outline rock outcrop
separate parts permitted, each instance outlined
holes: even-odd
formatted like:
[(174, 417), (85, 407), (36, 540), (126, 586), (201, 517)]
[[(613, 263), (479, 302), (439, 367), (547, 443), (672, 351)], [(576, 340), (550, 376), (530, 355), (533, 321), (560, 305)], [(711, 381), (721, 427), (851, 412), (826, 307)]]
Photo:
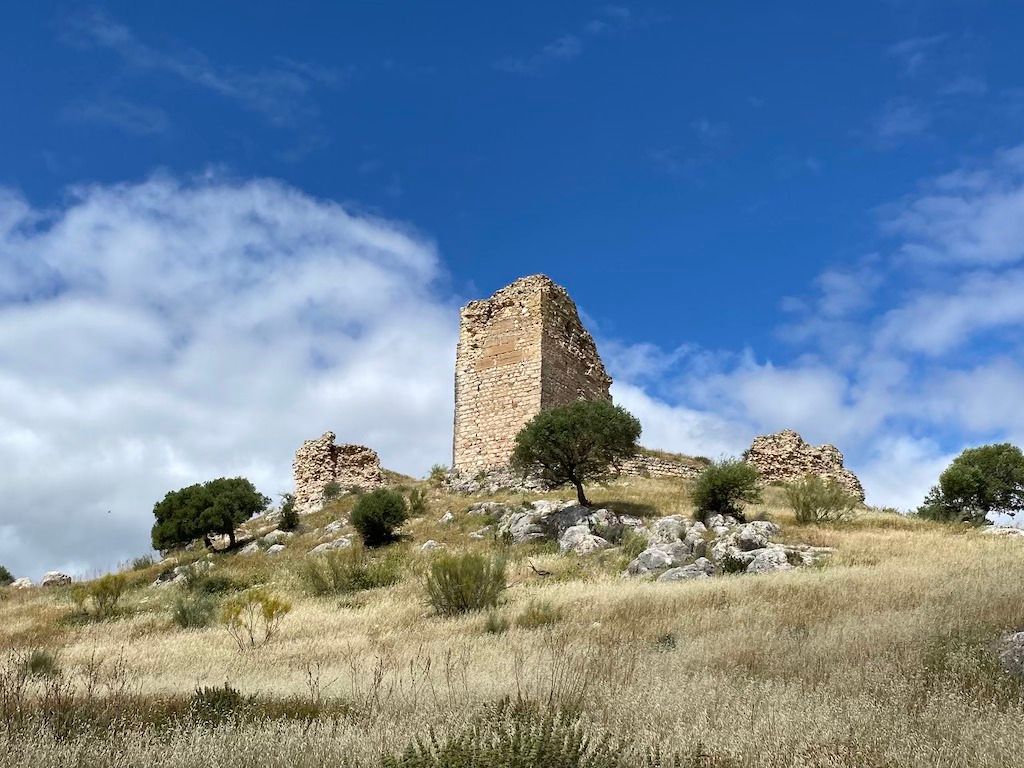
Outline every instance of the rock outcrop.
[(809, 445), (797, 432), (788, 429), (774, 434), (758, 436), (744, 455), (745, 460), (755, 465), (764, 483), (789, 482), (799, 480), (808, 475), (814, 475), (835, 481), (858, 500), (863, 501), (865, 497), (863, 487), (854, 473), (845, 468), (842, 453), (832, 444), (817, 446)]
[(59, 571), (50, 571), (44, 574), (39, 586), (45, 587), (66, 585), (72, 583), (72, 577)]
[(349, 444), (336, 445), (334, 432), (326, 432), (318, 439), (306, 441), (297, 452), (293, 464), (296, 509), (303, 515), (320, 509), (325, 501), (324, 492), (328, 485), (335, 483), (344, 490), (353, 488), (374, 489), (386, 483), (377, 452), (364, 446)]

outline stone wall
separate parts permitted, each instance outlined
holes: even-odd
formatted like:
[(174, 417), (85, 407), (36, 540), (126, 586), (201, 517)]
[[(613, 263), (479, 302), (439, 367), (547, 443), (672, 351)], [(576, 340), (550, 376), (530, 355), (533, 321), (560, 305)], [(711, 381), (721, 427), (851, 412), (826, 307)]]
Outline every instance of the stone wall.
[(755, 437), (751, 447), (744, 453), (744, 459), (758, 467), (762, 480), (767, 483), (796, 481), (808, 475), (815, 475), (836, 481), (848, 492), (863, 502), (865, 497), (863, 487), (854, 473), (845, 468), (843, 454), (834, 445), (811, 446), (794, 430), (784, 430), (778, 433)]
[(618, 471), (623, 475), (658, 478), (675, 478), (692, 479), (697, 477), (703, 469), (698, 463), (684, 460), (686, 459), (641, 453), (633, 458), (622, 463)]
[(456, 365), (453, 470), (460, 474), (498, 469), (508, 464), (517, 432), (542, 409), (564, 405), (581, 398), (609, 400), (610, 381), (591, 336), (582, 326), (576, 307), (564, 289), (545, 276), (537, 275), (517, 280), (488, 299), (473, 302), (462, 309)]
[(335, 433), (327, 432), (317, 439), (305, 441), (296, 454), (293, 463), (296, 507), (301, 514), (319, 510), (324, 502), (324, 490), (329, 483), (336, 483), (344, 489), (355, 487), (370, 489), (380, 487), (385, 481), (377, 453), (371, 449), (363, 446), (350, 444), (335, 445)]

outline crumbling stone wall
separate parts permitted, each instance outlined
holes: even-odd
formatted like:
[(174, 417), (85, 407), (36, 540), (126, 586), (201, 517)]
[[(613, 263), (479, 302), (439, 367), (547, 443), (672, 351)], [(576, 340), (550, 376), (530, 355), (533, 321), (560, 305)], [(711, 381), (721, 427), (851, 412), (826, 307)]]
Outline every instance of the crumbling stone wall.
[(384, 484), (385, 480), (377, 453), (370, 448), (352, 444), (335, 445), (335, 433), (326, 431), (320, 438), (306, 441), (296, 453), (293, 463), (296, 507), (301, 514), (318, 510), (324, 504), (324, 490), (329, 483), (336, 483), (344, 489), (355, 487), (374, 489)]
[(623, 462), (619, 468), (619, 472), (623, 475), (657, 478), (675, 478), (692, 479), (697, 477), (702, 471), (703, 467), (697, 463), (670, 457), (641, 453)]
[(835, 446), (828, 444), (816, 447), (809, 444), (795, 431), (787, 429), (774, 434), (758, 436), (744, 455), (744, 459), (758, 467), (763, 482), (789, 482), (801, 479), (809, 474), (835, 480), (850, 494), (863, 501), (865, 496), (861, 483), (853, 472), (845, 468), (843, 455)]
[(599, 356), (593, 339), (583, 326), (574, 303), (563, 288), (544, 275), (535, 275), (517, 280), (488, 299), (473, 302), (462, 309), (456, 366), (453, 470), (458, 473), (488, 471), (508, 465), (517, 432), (540, 410), (568, 404), (578, 399), (609, 400), (610, 379)]

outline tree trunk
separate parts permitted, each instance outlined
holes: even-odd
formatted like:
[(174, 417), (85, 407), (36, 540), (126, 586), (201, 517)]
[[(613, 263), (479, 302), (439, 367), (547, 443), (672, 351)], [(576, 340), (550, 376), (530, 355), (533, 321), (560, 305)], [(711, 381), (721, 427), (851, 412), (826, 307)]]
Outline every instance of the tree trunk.
[(210, 538), (209, 534), (204, 534), (203, 538), (204, 546), (209, 550), (213, 550), (213, 544)]
[(228, 533), (229, 541), (229, 550), (234, 549), (236, 541), (235, 536), (235, 532), (232, 528)]
[(574, 479), (572, 481), (576, 489), (578, 498), (578, 503), (582, 506), (589, 507), (590, 503), (586, 497), (582, 482), (578, 480)]

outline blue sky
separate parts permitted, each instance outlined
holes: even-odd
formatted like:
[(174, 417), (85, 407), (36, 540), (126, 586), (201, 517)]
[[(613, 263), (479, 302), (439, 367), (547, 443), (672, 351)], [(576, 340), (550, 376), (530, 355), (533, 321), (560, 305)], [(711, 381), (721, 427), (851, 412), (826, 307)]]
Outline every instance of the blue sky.
[[(269, 492), (284, 491), (296, 442), (326, 430), (376, 447), (394, 468), (416, 473), (447, 457), (456, 307), (528, 273), (545, 272), (571, 289), (613, 372), (617, 398), (641, 416), (649, 445), (713, 455), (739, 452), (759, 432), (792, 426), (814, 441), (839, 444), (876, 503), (913, 507), (950, 457), (969, 444), (1024, 437), (1020, 404), (1024, 273), (1024, 73), (1019, 65), (1024, 9), (1009, 2), (892, 0), (873, 3), (556, 4), (206, 3), (7, 4), (0, 19), (0, 453), (8, 472), (0, 477), (0, 561), (28, 573), (59, 566), (82, 572), (145, 548), (151, 502), (169, 486), (244, 471)], [(82, 551), (88, 535), (111, 542), (105, 555)], [(70, 515), (86, 524), (54, 535), (52, 522)]]

